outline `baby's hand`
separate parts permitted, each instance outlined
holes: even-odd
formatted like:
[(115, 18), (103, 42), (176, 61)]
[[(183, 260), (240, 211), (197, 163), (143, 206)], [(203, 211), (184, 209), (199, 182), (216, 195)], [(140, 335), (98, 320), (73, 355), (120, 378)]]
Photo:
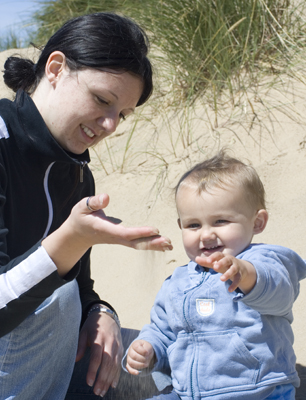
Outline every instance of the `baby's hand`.
[(146, 341), (142, 340), (135, 340), (131, 345), (128, 351), (127, 358), (126, 368), (130, 374), (138, 375), (141, 370), (148, 368), (152, 368), (155, 362), (155, 353), (153, 348), (151, 344)]
[(200, 265), (206, 267), (211, 268), (218, 272), (222, 274), (220, 278), (223, 282), (229, 280), (233, 281), (229, 288), (229, 292), (233, 292), (235, 290), (239, 287), (245, 294), (249, 293), (252, 290), (256, 283), (257, 277), (256, 271), (253, 265), (247, 261), (238, 259), (231, 255), (225, 255), (221, 252), (217, 252), (208, 257), (196, 257), (195, 261)]

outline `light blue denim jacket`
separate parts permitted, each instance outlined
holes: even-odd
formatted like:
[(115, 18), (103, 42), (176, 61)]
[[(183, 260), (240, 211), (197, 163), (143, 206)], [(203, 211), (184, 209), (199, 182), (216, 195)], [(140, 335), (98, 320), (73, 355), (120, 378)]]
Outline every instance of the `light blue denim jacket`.
[(157, 360), (153, 371), (171, 369), (172, 385), (179, 396), (184, 400), (209, 398), (214, 400), (237, 399), (260, 400), (270, 393), (276, 385), (291, 383), (295, 386), (299, 386), (299, 380), (295, 367), (296, 359), (293, 348), (293, 334), (291, 326), (293, 319), (292, 306), (299, 293), (299, 281), (306, 277), (306, 264), (296, 253), (289, 249), (279, 246), (259, 244), (251, 245), (236, 257), (251, 262), (257, 270), (257, 283), (251, 292), (246, 295), (239, 291), (228, 293), (229, 282), (224, 283), (220, 279), (220, 274), (212, 270), (206, 271), (194, 262), (176, 269), (171, 277), (166, 280), (158, 294), (151, 312), (151, 324), (144, 326), (137, 339), (143, 339), (151, 343), (155, 351)]

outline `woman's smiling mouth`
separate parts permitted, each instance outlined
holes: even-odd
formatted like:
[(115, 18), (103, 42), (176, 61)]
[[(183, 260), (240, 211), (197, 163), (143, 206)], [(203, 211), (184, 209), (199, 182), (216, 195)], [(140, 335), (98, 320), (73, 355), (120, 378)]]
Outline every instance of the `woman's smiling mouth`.
[(95, 136), (93, 132), (87, 127), (81, 124), (81, 127), (82, 129), (89, 138), (93, 138)]

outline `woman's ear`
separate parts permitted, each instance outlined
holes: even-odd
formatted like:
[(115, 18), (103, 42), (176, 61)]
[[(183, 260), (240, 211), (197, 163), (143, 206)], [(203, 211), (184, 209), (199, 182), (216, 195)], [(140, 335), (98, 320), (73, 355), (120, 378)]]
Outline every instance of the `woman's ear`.
[(253, 232), (254, 234), (258, 234), (262, 232), (265, 228), (268, 221), (268, 212), (264, 209), (260, 209), (257, 213), (254, 223), (254, 227)]
[(55, 85), (57, 82), (61, 74), (64, 70), (66, 66), (66, 59), (65, 55), (61, 52), (60, 51), (56, 51), (51, 53), (46, 63), (45, 70), (45, 74), (51, 85)]

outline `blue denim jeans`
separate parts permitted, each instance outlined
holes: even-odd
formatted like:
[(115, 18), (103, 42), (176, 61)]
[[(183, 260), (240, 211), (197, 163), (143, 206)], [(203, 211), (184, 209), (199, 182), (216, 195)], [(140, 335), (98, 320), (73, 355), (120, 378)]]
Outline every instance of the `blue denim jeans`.
[(285, 385), (280, 385), (276, 387), (272, 393), (267, 397), (266, 396), (265, 400), (295, 400), (295, 395), (296, 391), (295, 387), (291, 384), (283, 384)]
[(72, 281), (57, 290), (39, 306), (37, 310), (23, 321), (20, 325), (11, 332), (0, 339), (0, 400), (63, 400), (69, 384), (75, 361), (81, 315), (81, 309), (78, 286), (76, 281)]

